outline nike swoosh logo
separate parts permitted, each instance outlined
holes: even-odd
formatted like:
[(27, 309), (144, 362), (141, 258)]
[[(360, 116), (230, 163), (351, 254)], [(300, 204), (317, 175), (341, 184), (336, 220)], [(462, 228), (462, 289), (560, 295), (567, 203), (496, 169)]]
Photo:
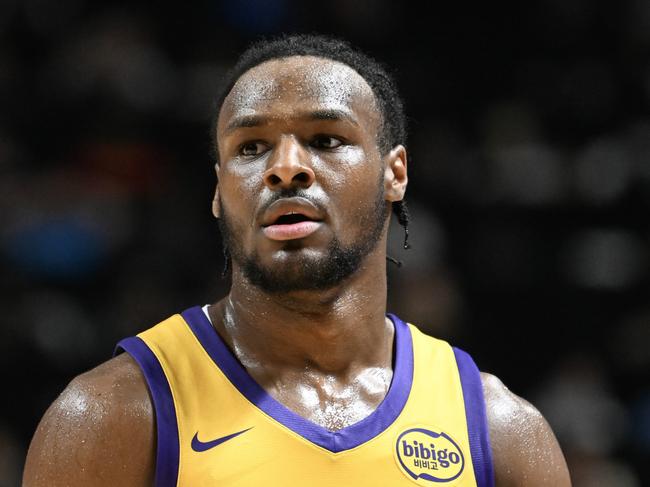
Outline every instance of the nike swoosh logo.
[(191, 445), (192, 449), (197, 452), (203, 452), (215, 447), (246, 432), (253, 428), (252, 427), (247, 429), (207, 442), (203, 442), (198, 439), (198, 431), (194, 436), (192, 440)]

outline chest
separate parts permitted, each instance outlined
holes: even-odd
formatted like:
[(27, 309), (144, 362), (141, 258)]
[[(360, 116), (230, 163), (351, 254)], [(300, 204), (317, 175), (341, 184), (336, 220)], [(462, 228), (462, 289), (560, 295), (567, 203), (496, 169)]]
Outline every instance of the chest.
[(388, 368), (371, 367), (361, 370), (352, 377), (343, 379), (332, 376), (317, 374), (291, 374), (282, 382), (267, 386), (265, 390), (278, 402), (305, 419), (330, 431), (337, 431), (358, 422), (371, 415), (383, 401), (389, 389), (393, 371)]
[[(249, 375), (223, 345), (195, 330), (195, 335), (189, 334), (183, 321), (178, 320), (140, 334), (149, 351), (140, 358), (153, 396), (158, 426), (157, 443), (157, 477), (169, 480), (164, 486), (245, 486), (268, 485), (298, 486), (365, 485), (434, 485), (438, 481), (456, 487), (476, 487), (474, 451), (469, 439), (485, 437), (473, 425), (483, 423), (467, 416), (461, 371), (449, 345), (422, 337), (411, 342), (410, 329), (398, 322), (394, 373), (387, 393), (364, 405), (358, 398), (348, 403), (357, 408), (368, 407), (369, 414), (356, 421), (353, 416), (329, 428), (291, 409), (291, 396), (301, 408), (313, 400), (325, 405), (318, 411), (328, 411), (328, 398), (339, 399), (338, 415), (345, 415), (345, 394), (326, 396), (311, 392), (311, 400), (293, 390), (281, 403)], [(474, 371), (470, 382), (479, 384), (478, 371)], [(466, 397), (479, 397), (473, 391)], [(206, 334), (212, 330), (205, 322)]]

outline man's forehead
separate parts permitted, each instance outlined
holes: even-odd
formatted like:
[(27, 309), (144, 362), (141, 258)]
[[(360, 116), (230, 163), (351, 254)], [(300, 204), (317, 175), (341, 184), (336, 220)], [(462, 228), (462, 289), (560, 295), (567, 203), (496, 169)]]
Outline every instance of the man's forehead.
[(375, 97), (366, 80), (353, 69), (345, 64), (327, 59), (310, 56), (294, 56), (267, 61), (252, 68), (240, 77), (224, 101), (220, 118), (242, 115), (249, 115), (276, 102), (288, 97), (297, 102), (313, 103), (320, 106), (341, 107), (376, 109)]

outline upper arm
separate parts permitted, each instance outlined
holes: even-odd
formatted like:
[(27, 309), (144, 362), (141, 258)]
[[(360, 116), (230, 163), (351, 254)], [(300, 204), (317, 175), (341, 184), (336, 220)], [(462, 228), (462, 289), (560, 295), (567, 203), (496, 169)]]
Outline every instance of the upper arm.
[(155, 465), (155, 419), (146, 384), (138, 367), (127, 354), (123, 354), (93, 370), (74, 379), (49, 408), (42, 419), (32, 440), (26, 462), (23, 483), (24, 487), (49, 486), (121, 486), (126, 487), (152, 485)]
[(497, 487), (520, 486), (540, 487), (544, 486), (563, 487), (571, 485), (568, 469), (560, 447), (550, 427), (539, 411), (526, 401), (510, 392), (499, 379), (489, 374), (481, 374), (485, 397), (487, 417), (492, 450), (496, 483)]

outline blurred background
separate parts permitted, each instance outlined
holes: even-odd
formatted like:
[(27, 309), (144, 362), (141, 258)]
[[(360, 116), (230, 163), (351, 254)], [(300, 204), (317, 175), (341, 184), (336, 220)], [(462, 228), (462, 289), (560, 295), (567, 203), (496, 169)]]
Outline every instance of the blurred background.
[(249, 41), (284, 32), (317, 32), (342, 36), (392, 67), (405, 100), (410, 123), (409, 202), (412, 212), (411, 251), (401, 250), (401, 229), (394, 221), (390, 253), (406, 265), (389, 269), (389, 310), (472, 353), (482, 370), (497, 374), (514, 392), (532, 401), (551, 422), (567, 457), (575, 486), (650, 486), (650, 240), (650, 1), (538, 0), (508, 4), (418, 6), (384, 0), (302, 2), (295, 0), (200, 0), (190, 4), (73, 0), (0, 0), (0, 372), (4, 400), (0, 401), (0, 487), (18, 485), (28, 444), (42, 414), (72, 377), (110, 358), (115, 343), (187, 307), (214, 301), (226, 293), (228, 282), (220, 278), (223, 263), (218, 228), (210, 212), (214, 178), (208, 131), (214, 99), (226, 70)]

